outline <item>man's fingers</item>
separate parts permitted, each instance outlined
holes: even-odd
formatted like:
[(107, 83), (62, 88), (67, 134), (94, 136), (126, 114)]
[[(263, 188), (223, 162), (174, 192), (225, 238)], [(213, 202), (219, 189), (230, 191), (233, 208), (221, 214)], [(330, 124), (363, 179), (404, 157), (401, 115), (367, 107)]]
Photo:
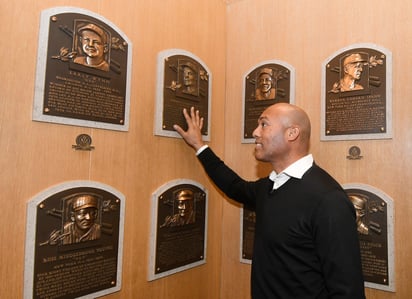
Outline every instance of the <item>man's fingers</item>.
[(174, 126), (173, 124), (173, 127), (175, 130), (176, 131), (181, 135), (185, 133), (184, 131), (179, 125), (175, 124)]

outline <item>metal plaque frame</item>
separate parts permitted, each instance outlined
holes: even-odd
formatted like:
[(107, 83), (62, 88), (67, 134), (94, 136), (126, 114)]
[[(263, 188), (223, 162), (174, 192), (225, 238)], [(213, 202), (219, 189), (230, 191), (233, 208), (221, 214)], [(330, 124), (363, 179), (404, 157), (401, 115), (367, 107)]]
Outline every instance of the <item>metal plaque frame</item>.
[[(186, 179), (178, 179), (169, 182), (157, 189), (152, 195), (152, 207), (149, 257), (148, 276), (148, 282), (157, 279), (202, 265), (206, 263), (206, 259), (208, 200), (208, 192), (202, 185), (194, 181)], [(186, 202), (186, 215), (180, 215), (181, 206), (180, 208), (181, 198)]]
[(382, 191), (374, 187), (364, 184), (353, 183), (349, 184), (344, 184), (343, 187), (354, 205), (357, 212), (357, 224), (360, 243), (365, 284), (366, 287), (377, 289), (385, 291), (395, 292), (394, 246), (394, 204), (392, 199)]
[[(202, 131), (203, 140), (210, 141), (210, 128), (211, 110), (212, 88), (212, 74), (208, 67), (199, 57), (188, 51), (180, 49), (169, 49), (158, 53), (157, 64), (156, 108), (155, 110), (154, 131), (154, 135), (178, 138), (182, 138), (172, 127), (175, 123), (185, 129), (187, 125), (182, 112), (183, 108), (189, 109), (193, 106), (197, 110), (199, 110), (201, 116), (204, 117), (204, 123)], [(193, 70), (193, 87), (189, 90), (189, 84), (185, 81), (183, 73), (185, 68)]]
[[(45, 122), (122, 131), (128, 131), (129, 125), (132, 54), (132, 43), (122, 31), (114, 24), (100, 15), (84, 9), (73, 7), (56, 7), (42, 11), (41, 15), (38, 46), (35, 90), (32, 120)], [(100, 37), (101, 43), (95, 42), (102, 47), (98, 58), (91, 56), (97, 53), (87, 55), (86, 40), (97, 40), (91, 34)]]
[[(70, 181), (52, 187), (34, 196), (27, 204), (24, 282), (24, 298), (66, 297), (91, 299), (119, 291), (121, 289), (124, 229), (125, 199), (124, 195), (110, 186), (98, 182), (88, 181)], [(80, 209), (87, 210), (86, 207), (96, 211), (94, 223), (83, 235), (75, 233), (75, 218), (86, 217), (80, 215)]]
[[(243, 75), (242, 118), (242, 122), (241, 143), (254, 143), (255, 139), (252, 135), (254, 129), (256, 128), (258, 119), (261, 113), (268, 107), (273, 104), (280, 102), (284, 102), (294, 104), (295, 100), (295, 71), (294, 67), (284, 61), (276, 60), (266, 60), (252, 67)], [(269, 78), (271, 82), (270, 90), (263, 93), (259, 85), (260, 77), (262, 80), (263, 76)]]
[(389, 50), (375, 44), (361, 43), (348, 46), (337, 51), (330, 56), (322, 63), (321, 97), (321, 141), (376, 139), (392, 139), (392, 54)]

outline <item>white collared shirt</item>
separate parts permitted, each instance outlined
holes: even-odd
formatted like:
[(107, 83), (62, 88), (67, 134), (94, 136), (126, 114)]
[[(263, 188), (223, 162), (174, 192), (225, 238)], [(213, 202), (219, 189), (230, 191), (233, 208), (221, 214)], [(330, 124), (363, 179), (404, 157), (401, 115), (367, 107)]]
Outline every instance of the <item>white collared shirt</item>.
[(274, 182), (273, 187), (273, 191), (279, 188), (285, 183), (292, 177), (296, 178), (301, 179), (306, 171), (313, 165), (313, 158), (312, 154), (308, 154), (307, 156), (303, 157), (292, 164), (285, 169), (285, 170), (278, 174), (274, 171), (270, 172), (269, 179)]

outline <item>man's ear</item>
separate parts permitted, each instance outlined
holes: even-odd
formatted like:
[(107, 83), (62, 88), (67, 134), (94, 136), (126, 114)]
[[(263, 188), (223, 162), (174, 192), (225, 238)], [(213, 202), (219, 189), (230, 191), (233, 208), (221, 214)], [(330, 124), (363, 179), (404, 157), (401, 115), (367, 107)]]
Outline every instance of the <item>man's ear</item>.
[(293, 141), (297, 139), (300, 134), (300, 131), (299, 127), (295, 126), (293, 126), (288, 128), (287, 133), (288, 140)]

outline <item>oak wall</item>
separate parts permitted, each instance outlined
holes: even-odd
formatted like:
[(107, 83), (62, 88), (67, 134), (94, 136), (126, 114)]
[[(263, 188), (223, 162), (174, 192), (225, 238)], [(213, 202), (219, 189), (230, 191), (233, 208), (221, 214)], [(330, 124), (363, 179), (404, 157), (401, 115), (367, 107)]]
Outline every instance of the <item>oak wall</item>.
[[(126, 198), (122, 290), (107, 297), (116, 298), (218, 298), (220, 289), (221, 241), (221, 222), (222, 204), (219, 193), (212, 186), (198, 166), (193, 151), (187, 147), (181, 139), (155, 136), (153, 132), (155, 108), (157, 56), (160, 51), (178, 48), (188, 51), (199, 57), (211, 71), (213, 75), (211, 144), (223, 156), (224, 137), (225, 53), (226, 4), (220, 0), (198, 2), (195, 8), (191, 0), (163, 1), (39, 1), (20, 0), (2, 2), (0, 12), (1, 19), (0, 62), (2, 73), (0, 103), (0, 148), (4, 149), (0, 157), (1, 175), (0, 183), (2, 212), (0, 235), (2, 241), (0, 247), (0, 298), (23, 298), (23, 283), (26, 203), (38, 193), (54, 185), (73, 180), (89, 180), (106, 184), (123, 193)], [(81, 8), (97, 13), (117, 26), (133, 43), (130, 113), (130, 127), (128, 132), (105, 130), (37, 122), (30, 120), (33, 102), (40, 16), (41, 10), (58, 6), (68, 6)], [(151, 194), (165, 183), (180, 178), (191, 179), (205, 186), (208, 190), (210, 199), (208, 225), (207, 264), (152, 282), (147, 281), (149, 254), (151, 202)], [(77, 135), (84, 133), (91, 135), (95, 148), (92, 152), (72, 150)]]
[[(232, 2), (227, 9), (227, 70), (225, 128), (225, 156), (227, 164), (234, 165), (236, 170), (245, 177), (252, 179), (268, 173), (270, 169), (255, 162), (252, 157), (253, 145), (240, 144), (241, 138), (239, 126), (241, 122), (242, 75), (259, 62), (274, 59), (287, 62), (296, 69), (296, 91), (295, 103), (307, 111), (312, 121), (311, 149), (316, 162), (331, 173), (341, 183), (361, 183), (373, 186), (389, 195), (394, 200), (395, 218), (395, 255), (396, 293), (390, 293), (367, 288), (367, 299), (411, 298), (412, 292), (407, 280), (412, 267), (412, 260), (410, 256), (412, 245), (408, 232), (412, 225), (412, 220), (409, 214), (412, 210), (412, 192), (409, 187), (412, 176), (412, 145), (410, 128), (412, 119), (411, 88), (411, 67), (410, 48), (412, 44), (411, 12), (412, 4), (407, 1), (369, 1), (365, 0), (333, 1), (324, 0), (308, 1), (298, 1), (246, 0)], [(372, 43), (390, 50), (393, 56), (392, 78), (393, 82), (393, 138), (389, 140), (334, 141), (320, 142), (321, 110), (321, 65), (331, 55), (341, 49), (357, 43)], [(229, 266), (222, 268), (222, 298), (249, 298), (242, 288), (236, 288), (240, 277), (246, 281), (250, 267), (239, 264), (235, 253), (239, 245), (238, 231), (239, 215), (238, 209), (232, 204), (224, 202), (222, 262), (226, 262)], [(363, 158), (359, 160), (346, 160), (349, 148), (354, 145), (358, 146), (361, 150)]]

